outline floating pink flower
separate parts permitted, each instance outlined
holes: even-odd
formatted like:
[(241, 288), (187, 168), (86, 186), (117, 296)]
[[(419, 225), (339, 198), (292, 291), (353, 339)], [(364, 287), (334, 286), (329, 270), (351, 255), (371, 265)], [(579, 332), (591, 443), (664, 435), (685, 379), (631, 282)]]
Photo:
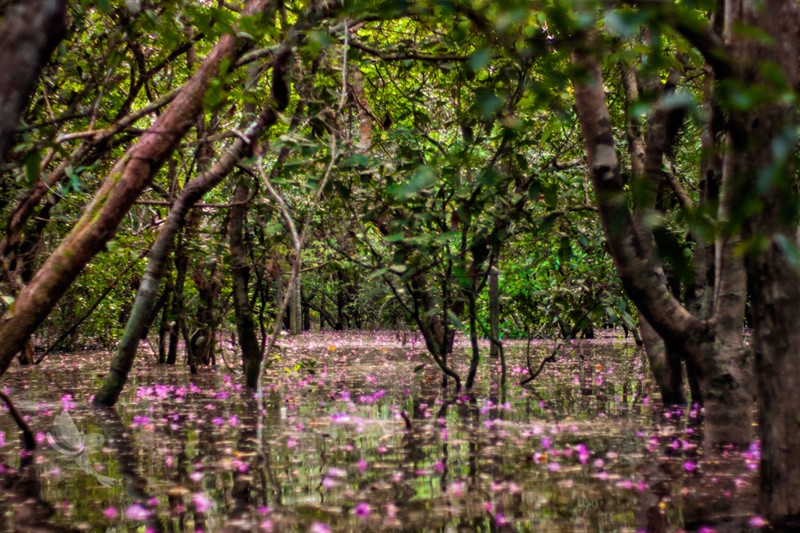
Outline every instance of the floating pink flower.
[(205, 513), (210, 510), (213, 506), (213, 502), (208, 498), (206, 494), (202, 492), (192, 494), (192, 500), (194, 504), (197, 511), (201, 513)]
[(755, 528), (760, 528), (769, 524), (763, 517), (757, 515), (753, 515), (748, 521), (749, 526)]
[(143, 521), (147, 519), (151, 514), (151, 512), (140, 504), (136, 503), (126, 509), (125, 514), (126, 518), (133, 520), (139, 521)]
[(359, 502), (354, 509), (354, 514), (361, 518), (365, 518), (370, 515), (371, 510), (370, 505), (365, 502)]
[(109, 519), (114, 519), (117, 515), (118, 513), (116, 508), (114, 507), (107, 507), (103, 512), (104, 516)]
[(326, 523), (316, 522), (312, 524), (310, 529), (310, 533), (331, 533), (331, 529)]

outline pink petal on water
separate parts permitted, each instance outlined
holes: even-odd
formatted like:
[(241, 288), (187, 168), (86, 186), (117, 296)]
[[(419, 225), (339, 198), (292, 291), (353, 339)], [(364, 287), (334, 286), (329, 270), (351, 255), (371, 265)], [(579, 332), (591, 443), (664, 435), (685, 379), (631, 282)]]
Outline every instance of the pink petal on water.
[(365, 502), (360, 502), (355, 506), (354, 512), (358, 517), (362, 518), (366, 518), (370, 514), (371, 510), (370, 505)]
[(129, 519), (133, 520), (142, 521), (148, 518), (152, 513), (137, 502), (126, 509), (125, 516)]
[(204, 513), (210, 510), (213, 506), (213, 502), (209, 499), (205, 493), (200, 492), (192, 494), (192, 499), (195, 505), (196, 510), (201, 513)]

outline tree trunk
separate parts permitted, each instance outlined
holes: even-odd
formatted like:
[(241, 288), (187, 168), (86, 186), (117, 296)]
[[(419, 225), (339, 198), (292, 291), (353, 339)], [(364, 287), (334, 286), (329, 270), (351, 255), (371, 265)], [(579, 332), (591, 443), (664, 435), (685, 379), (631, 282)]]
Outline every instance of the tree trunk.
[[(256, 332), (249, 299), (249, 266), (247, 258), (244, 229), (244, 224), (248, 209), (248, 205), (235, 205), (231, 211), (229, 238), (235, 319), (240, 348), (242, 352), (242, 361), (246, 387), (256, 389), (261, 361), (261, 352)], [(249, 189), (245, 181), (240, 181), (236, 187), (233, 198), (234, 203), (241, 204), (249, 198)]]
[(497, 266), (492, 266), (489, 275), (489, 292), (488, 290), (490, 322), (489, 328), (492, 341), (490, 347), (490, 358), (497, 358), (499, 355), (499, 347), (496, 343), (499, 339), (499, 271)]
[(62, 0), (29, 0), (15, 2), (5, 11), (0, 32), (0, 166), (4, 162), (13, 132), (34, 88), (41, 69), (48, 60), (52, 52), (66, 34), (65, 7), (67, 3)]
[[(761, 438), (760, 484), (762, 512), (777, 531), (800, 530), (800, 424), (798, 418), (797, 392), (800, 386), (800, 274), (789, 258), (798, 245), (796, 205), (797, 178), (791, 160), (796, 154), (796, 139), (786, 137), (786, 131), (796, 129), (796, 108), (780, 98), (786, 87), (797, 88), (800, 32), (800, 9), (794, 0), (768, 0), (761, 2), (729, 0), (726, 4), (726, 39), (732, 50), (731, 58), (734, 75), (747, 86), (756, 85), (774, 93), (774, 100), (748, 109), (731, 111), (725, 172), (735, 178), (732, 205), (742, 205), (755, 199), (760, 203), (760, 211), (746, 222), (744, 236), (753, 244), (746, 258), (748, 285), (752, 300), (755, 364), (757, 379), (759, 423)], [(756, 27), (772, 38), (767, 40), (734, 30), (737, 26)], [(783, 75), (779, 83), (773, 75), (767, 76), (762, 68), (766, 64), (777, 66)], [(784, 142), (793, 148), (782, 153), (779, 149)]]
[(302, 334), (302, 309), (301, 286), (301, 278), (299, 273), (293, 287), (289, 303), (289, 328), (292, 335)]
[[(601, 72), (596, 58), (585, 49), (574, 52), (576, 65), (584, 70), (575, 84), (576, 107), (586, 147), (589, 169), (608, 246), (626, 292), (670, 349), (680, 350), (691, 364), (700, 372), (700, 384), (705, 400), (707, 418), (704, 428), (707, 444), (734, 443), (742, 446), (751, 440), (751, 403), (740, 401), (742, 391), (746, 389), (746, 383), (741, 381), (738, 370), (727, 366), (736, 355), (732, 352), (720, 357), (717, 344), (719, 328), (732, 327), (729, 319), (717, 323), (695, 317), (684, 308), (671, 293), (663, 272), (652, 254), (652, 248), (639, 231), (627, 204), (624, 181), (621, 174), (604, 93)], [(736, 332), (722, 331), (722, 337), (727, 339)], [(729, 310), (732, 316), (736, 310)]]
[[(115, 165), (73, 229), (46, 261), (29, 284), (21, 290), (9, 312), (0, 321), (0, 374), (4, 373), (16, 353), (20, 351), (29, 337), (47, 316), (85, 266), (105, 245), (114, 235), (118, 226), (137, 198), (177, 146), (201, 111), (203, 98), (210, 83), (218, 74), (222, 65), (238, 55), (245, 41), (232, 35), (223, 35), (194, 75), (184, 84), (180, 93), (165, 111)], [(269, 4), (268, 0), (248, 0), (246, 13), (257, 14)]]

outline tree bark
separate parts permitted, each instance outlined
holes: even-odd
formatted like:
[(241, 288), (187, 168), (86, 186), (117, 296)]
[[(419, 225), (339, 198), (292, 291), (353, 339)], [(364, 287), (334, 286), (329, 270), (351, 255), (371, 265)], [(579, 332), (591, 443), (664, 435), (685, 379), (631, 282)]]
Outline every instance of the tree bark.
[[(16, 353), (23, 348), (25, 342), (47, 316), (85, 266), (105, 245), (114, 235), (121, 221), (141, 193), (177, 146), (203, 108), (202, 101), (210, 82), (219, 74), (221, 64), (228, 62), (243, 50), (245, 41), (232, 35), (223, 35), (194, 75), (184, 85), (180, 93), (167, 109), (115, 165), (73, 229), (46, 261), (29, 284), (21, 290), (13, 305), (0, 321), (0, 374), (4, 373)], [(267, 0), (248, 0), (246, 14), (255, 14), (266, 8), (271, 3)]]
[[(231, 211), (229, 242), (231, 258), (231, 271), (233, 287), (233, 296), (236, 325), (242, 357), (243, 368), (245, 375), (245, 383), (248, 388), (256, 389), (261, 361), (261, 352), (255, 328), (249, 297), (249, 265), (247, 259), (244, 231), (244, 224), (247, 213), (248, 207), (243, 204), (234, 206)], [(243, 203), (249, 196), (249, 188), (245, 182), (240, 181), (237, 185), (233, 197), (234, 203)]]
[(489, 289), (488, 293), (489, 303), (489, 312), (490, 316), (489, 333), (492, 340), (490, 347), (490, 358), (497, 358), (499, 355), (499, 347), (498, 343), (500, 334), (499, 329), (499, 271), (497, 266), (491, 266), (489, 274)]
[(0, 166), (4, 162), (11, 138), (38, 78), (40, 70), (48, 60), (52, 52), (66, 34), (65, 4), (64, 0), (29, 0), (14, 2), (6, 11), (0, 31)]
[[(736, 77), (747, 85), (755, 84), (776, 91), (773, 101), (746, 109), (731, 111), (725, 172), (732, 177), (732, 205), (741, 205), (755, 199), (761, 205), (758, 213), (746, 220), (744, 236), (753, 245), (746, 258), (748, 284), (752, 300), (755, 364), (757, 379), (759, 423), (761, 439), (760, 483), (762, 512), (776, 530), (787, 531), (800, 529), (800, 424), (798, 420), (797, 392), (800, 387), (800, 273), (789, 257), (798, 244), (796, 211), (797, 179), (791, 160), (796, 154), (796, 140), (784, 139), (793, 147), (782, 156), (778, 148), (788, 129), (796, 129), (796, 109), (778, 96), (785, 88), (774, 85), (774, 76), (767, 79), (762, 68), (765, 64), (777, 66), (781, 72), (785, 86), (796, 89), (800, 76), (797, 59), (800, 54), (800, 8), (793, 0), (767, 0), (763, 2), (729, 0), (726, 4), (726, 40), (729, 44)], [(739, 25), (758, 28), (771, 37), (768, 41), (733, 31)]]
[[(573, 54), (577, 66), (585, 70), (575, 84), (576, 107), (586, 147), (589, 169), (607, 242), (625, 290), (668, 347), (680, 350), (698, 373), (707, 415), (704, 431), (707, 444), (735, 443), (743, 446), (751, 440), (751, 403), (740, 401), (747, 384), (741, 380), (738, 369), (730, 367), (733, 351), (721, 357), (717, 344), (720, 328), (731, 328), (731, 320), (717, 322), (696, 317), (684, 308), (671, 293), (663, 272), (653, 256), (652, 248), (640, 231), (628, 207), (603, 89), (602, 75), (596, 58), (586, 50), (579, 49)], [(722, 337), (727, 339), (736, 332), (722, 331)]]

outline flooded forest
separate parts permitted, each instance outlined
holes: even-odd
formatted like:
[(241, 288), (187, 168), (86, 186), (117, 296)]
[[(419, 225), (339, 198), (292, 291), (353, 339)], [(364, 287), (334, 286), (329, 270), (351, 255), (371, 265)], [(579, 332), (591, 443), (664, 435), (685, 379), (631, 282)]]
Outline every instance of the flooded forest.
[(678, 2), (415, 0), (0, 0), (0, 531), (213, 532), (263, 531), (710, 532), (800, 531), (800, 215), (797, 99), (800, 82), (800, 4), (790, 0), (689, 0)]

